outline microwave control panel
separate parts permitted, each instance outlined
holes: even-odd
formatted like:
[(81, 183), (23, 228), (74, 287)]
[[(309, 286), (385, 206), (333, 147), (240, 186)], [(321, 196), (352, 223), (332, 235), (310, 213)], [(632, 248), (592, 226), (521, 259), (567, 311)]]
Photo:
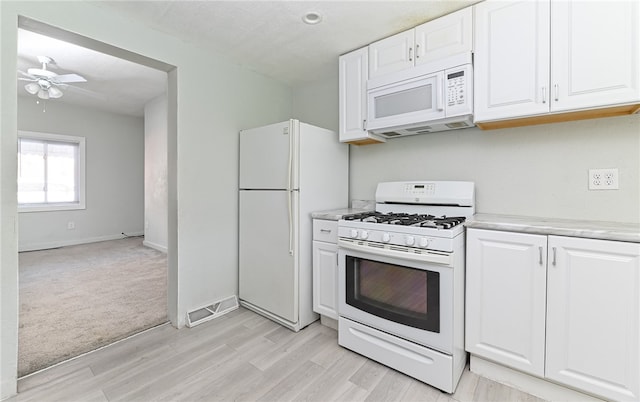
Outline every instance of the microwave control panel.
[(466, 85), (465, 81), (466, 79), (464, 70), (459, 71), (447, 74), (447, 105), (452, 106), (462, 104), (464, 104), (467, 94), (465, 93)]
[(446, 117), (468, 115), (473, 113), (473, 69), (471, 64), (464, 64), (444, 71), (444, 80), (445, 94), (442, 95), (446, 100)]

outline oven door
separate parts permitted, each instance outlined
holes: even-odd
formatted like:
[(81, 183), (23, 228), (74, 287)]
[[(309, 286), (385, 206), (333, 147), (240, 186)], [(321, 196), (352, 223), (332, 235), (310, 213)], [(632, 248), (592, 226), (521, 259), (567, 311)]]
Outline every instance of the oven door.
[(406, 258), (384, 255), (385, 249), (363, 251), (362, 247), (350, 248), (348, 244), (342, 244), (339, 249), (339, 315), (360, 323), (414, 342), (449, 354), (453, 353), (453, 293), (453, 267), (437, 257), (414, 256), (407, 252)]

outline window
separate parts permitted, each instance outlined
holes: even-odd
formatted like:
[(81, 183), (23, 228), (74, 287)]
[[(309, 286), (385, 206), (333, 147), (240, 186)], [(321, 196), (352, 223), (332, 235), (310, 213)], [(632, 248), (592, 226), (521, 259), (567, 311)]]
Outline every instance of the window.
[(18, 136), (18, 208), (19, 212), (85, 209), (84, 179), (85, 175), (85, 138), (54, 134), (19, 131)]

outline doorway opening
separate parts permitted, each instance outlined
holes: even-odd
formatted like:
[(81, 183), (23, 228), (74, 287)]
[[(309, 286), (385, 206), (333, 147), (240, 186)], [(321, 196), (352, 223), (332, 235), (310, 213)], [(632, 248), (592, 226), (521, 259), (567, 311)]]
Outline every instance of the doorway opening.
[[(18, 376), (22, 377), (55, 363), (105, 345), (168, 320), (176, 323), (171, 313), (176, 284), (169, 272), (175, 269), (175, 225), (175, 192), (175, 163), (176, 141), (175, 117), (176, 75), (173, 66), (20, 16), (18, 28), (30, 35), (38, 35), (69, 46), (59, 53), (58, 62), (77, 75), (108, 85), (105, 69), (111, 68), (122, 75), (123, 63), (164, 76), (161, 93), (148, 101), (150, 108), (144, 107), (144, 117), (73, 103), (74, 98), (86, 104), (103, 101), (100, 86), (83, 86), (77, 83), (78, 91), (67, 85), (61, 86), (62, 96), (31, 96), (28, 90), (18, 97), (18, 126), (20, 130), (65, 132), (86, 130), (87, 138), (87, 158), (102, 159), (87, 161), (86, 182), (87, 192), (85, 209), (62, 211), (19, 213), (19, 261), (20, 301), (18, 341)], [(25, 82), (44, 69), (20, 68), (25, 56), (19, 34), (18, 64)], [(82, 59), (82, 52), (90, 53), (93, 65), (100, 59), (100, 66), (88, 69), (81, 63), (74, 69), (70, 58)], [(135, 131), (136, 119), (143, 130), (133, 142), (123, 136), (116, 140), (124, 125)], [(109, 136), (105, 135), (110, 119), (116, 122)], [(51, 51), (36, 55), (57, 59)], [(44, 350), (58, 351), (58, 356), (42, 354)], [(64, 348), (60, 346), (75, 341), (77, 347)], [(126, 181), (130, 184), (119, 187), (114, 183)], [(149, 171), (157, 173), (153, 178), (146, 177)], [(154, 149), (147, 150), (147, 143), (154, 143)], [(107, 325), (94, 325), (102, 319)], [(25, 360), (30, 351), (36, 354)], [(87, 343), (86, 334), (93, 338)], [(18, 85), (19, 93), (25, 85)], [(73, 108), (78, 111), (73, 119)], [(137, 188), (130, 188), (137, 181)]]

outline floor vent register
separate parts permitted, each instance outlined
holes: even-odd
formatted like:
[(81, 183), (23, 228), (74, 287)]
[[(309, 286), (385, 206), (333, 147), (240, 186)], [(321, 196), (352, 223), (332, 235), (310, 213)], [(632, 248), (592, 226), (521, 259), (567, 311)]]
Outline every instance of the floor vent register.
[(187, 327), (193, 327), (210, 320), (223, 315), (236, 309), (239, 307), (237, 296), (234, 295), (214, 303), (194, 310), (187, 313), (187, 321), (186, 323)]

